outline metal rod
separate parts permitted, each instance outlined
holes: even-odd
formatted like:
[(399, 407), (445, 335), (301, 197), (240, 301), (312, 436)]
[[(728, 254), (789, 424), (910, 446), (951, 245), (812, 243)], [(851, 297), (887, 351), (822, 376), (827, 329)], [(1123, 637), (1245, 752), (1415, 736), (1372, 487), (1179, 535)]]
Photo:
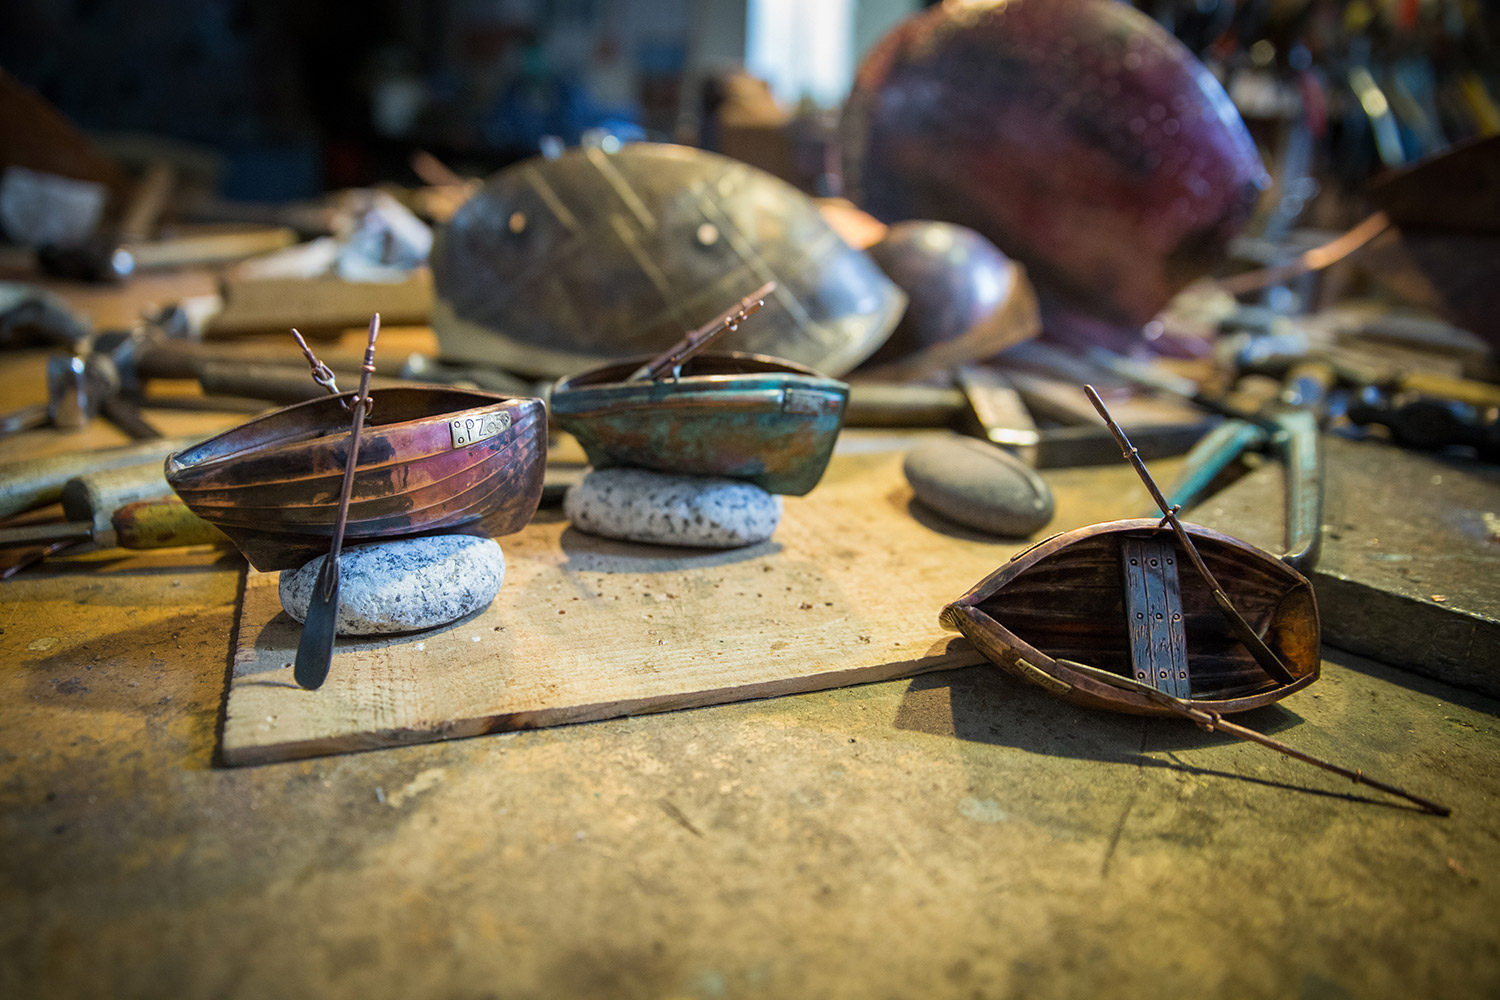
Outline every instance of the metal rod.
[(1190, 718), (1207, 732), (1218, 730), (1248, 741), (1254, 742), (1349, 779), (1355, 783), (1368, 785), (1379, 790), (1405, 799), (1436, 815), (1447, 816), (1451, 814), (1451, 808), (1406, 791), (1398, 787), (1364, 775), (1361, 770), (1346, 768), (1298, 750), (1262, 733), (1224, 720), (1217, 712), (1208, 712), (1183, 705), (1172, 707), (1186, 717)]
[(1140, 693), (1177, 714), (1189, 719), (1207, 732), (1219, 731), (1266, 747), (1376, 789), (1405, 799), (1436, 815), (1447, 816), (1451, 814), (1451, 808), (1363, 774), (1362, 770), (1346, 768), (1296, 749), (1258, 731), (1224, 720), (1219, 713), (1197, 708), (1187, 702), (1134, 679), (1072, 660), (1058, 660), (1070, 668), (1115, 687)]
[(1356, 252), (1390, 227), (1391, 221), (1384, 211), (1378, 211), (1332, 241), (1304, 252), (1292, 263), (1268, 267), (1219, 279), (1220, 287), (1234, 295), (1244, 294), (1288, 281), (1303, 274), (1324, 269)]
[(365, 417), (370, 407), (369, 392), (370, 380), (375, 369), (374, 356), (379, 327), (379, 313), (372, 317), (361, 373), (360, 387), (352, 401), (353, 417), (338, 508), (329, 552), (319, 573), (310, 600), (294, 664), (294, 680), (305, 689), (318, 689), (326, 678), (331, 662), (332, 651), (337, 629), (338, 596), (340, 585), (339, 559), (346, 527)]
[[(344, 537), (358, 458), (358, 453), (365, 417), (370, 408), (368, 395), (371, 377), (375, 370), (374, 358), (376, 341), (379, 332), (380, 318), (377, 312), (372, 318), (369, 330), (369, 338), (362, 366), (360, 386), (356, 397), (351, 403), (354, 413), (345, 470), (328, 561), (336, 567)], [(337, 568), (333, 576), (337, 581)]]
[(762, 307), (766, 298), (776, 289), (777, 284), (773, 279), (706, 324), (689, 333), (680, 341), (629, 375), (625, 381), (639, 381), (647, 379), (657, 379), (674, 370), (724, 332), (737, 329), (739, 324)]
[(1111, 416), (1101, 398), (1092, 385), (1084, 385), (1085, 393), (1108, 427), (1122, 450), (1122, 454), (1133, 466), (1164, 515), (1164, 523), (1169, 524), (1197, 572), (1209, 587), (1213, 598), (1236, 635), (1269, 676), (1283, 684), (1291, 684), (1297, 679), (1279, 658), (1234, 607), (1203, 559), (1177, 517), (1178, 506), (1169, 504), (1120, 426)]

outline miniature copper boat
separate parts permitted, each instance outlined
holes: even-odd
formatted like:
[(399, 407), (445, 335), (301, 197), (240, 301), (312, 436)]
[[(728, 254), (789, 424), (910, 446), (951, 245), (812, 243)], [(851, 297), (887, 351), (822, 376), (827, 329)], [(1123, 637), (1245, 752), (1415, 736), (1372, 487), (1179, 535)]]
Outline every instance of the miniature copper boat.
[[(359, 448), (345, 534), (352, 543), (451, 532), (494, 537), (516, 531), (530, 521), (540, 500), (546, 456), (545, 416), (542, 401), (439, 386), (414, 385), (371, 390), (373, 405)], [(342, 393), (278, 409), (167, 458), (166, 480), (191, 510), (226, 533), (257, 570), (293, 569), (328, 550), (335, 523), (350, 431), (346, 403), (355, 393)]]
[(1274, 557), (1245, 542), (1198, 525), (1182, 524), (1212, 574), (1234, 598), (1234, 607), (1280, 661), (1288, 676), (1278, 679), (1246, 648), (1204, 578), (1196, 572), (1170, 527), (1152, 518), (1098, 523), (1051, 537), (1024, 551), (943, 610), (940, 622), (968, 638), (986, 657), (1013, 674), (1077, 705), (1136, 714), (1182, 714), (1146, 691), (1114, 685), (1094, 675), (1102, 671), (1139, 682), (1193, 708), (1225, 714), (1267, 705), (1316, 681), (1320, 668), (1318, 609), (1309, 580)]
[(841, 425), (849, 391), (847, 384), (786, 360), (755, 354), (703, 351), (682, 362), (676, 377), (630, 380), (645, 358), (613, 363), (558, 381), (551, 395), (552, 416), (578, 438), (594, 468), (626, 466), (693, 475), (720, 476), (747, 480), (774, 494), (803, 495), (816, 485), (828, 462)]

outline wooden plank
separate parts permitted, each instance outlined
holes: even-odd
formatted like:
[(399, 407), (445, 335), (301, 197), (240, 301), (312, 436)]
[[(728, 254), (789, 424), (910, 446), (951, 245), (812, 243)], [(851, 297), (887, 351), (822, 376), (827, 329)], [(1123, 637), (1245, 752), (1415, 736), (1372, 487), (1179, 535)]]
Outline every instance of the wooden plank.
[[(502, 539), (508, 565), (504, 587), (487, 611), (445, 628), (395, 639), (338, 643), (328, 682), (317, 692), (302, 691), (291, 681), (298, 626), (279, 610), (275, 574), (249, 573), (244, 584), (221, 750), (226, 764), (247, 764), (751, 699), (900, 677), (981, 661), (966, 641), (938, 628), (938, 610), (1028, 543), (980, 538), (913, 507), (896, 452), (836, 455), (821, 485), (807, 497), (786, 499), (784, 519), (772, 541), (739, 551), (709, 552), (606, 541), (577, 532), (556, 513), (544, 511), (525, 531)], [(1113, 515), (1131, 487), (1123, 469), (1101, 489), (1100, 470), (1081, 470), (1080, 487), (1060, 490), (1057, 528)]]

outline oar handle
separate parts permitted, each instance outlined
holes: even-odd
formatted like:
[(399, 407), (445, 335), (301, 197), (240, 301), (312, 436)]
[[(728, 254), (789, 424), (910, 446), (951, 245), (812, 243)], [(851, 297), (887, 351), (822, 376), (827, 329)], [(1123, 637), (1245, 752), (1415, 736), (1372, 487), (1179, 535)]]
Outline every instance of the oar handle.
[(1162, 702), (1208, 731), (1221, 731), (1248, 741), (1254, 742), (1310, 764), (1389, 794), (1408, 800), (1428, 812), (1445, 817), (1451, 815), (1451, 808), (1368, 776), (1358, 769), (1350, 769), (1303, 752), (1260, 732), (1225, 720), (1217, 712), (1208, 712), (1185, 705), (1174, 699), (1172, 703)]

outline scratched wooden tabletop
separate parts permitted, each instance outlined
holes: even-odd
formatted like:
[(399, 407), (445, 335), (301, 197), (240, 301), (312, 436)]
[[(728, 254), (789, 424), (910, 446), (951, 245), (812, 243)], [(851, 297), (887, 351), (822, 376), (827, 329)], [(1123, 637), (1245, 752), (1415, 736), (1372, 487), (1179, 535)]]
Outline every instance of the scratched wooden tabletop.
[[(225, 767), (219, 757), (242, 561), (209, 547), (148, 552), (98, 551), (36, 565), (0, 588), (0, 996), (872, 997), (1075, 996), (1494, 996), (1500, 989), (1500, 950), (1492, 916), (1500, 906), (1500, 704), (1328, 649), (1323, 680), (1309, 690), (1241, 719), (1286, 741), (1451, 804), (1454, 816), (1436, 820), (1271, 753), (1178, 723), (1083, 712), (981, 665), (785, 697), (257, 766)], [(1047, 472), (1062, 509), (1100, 518), (1139, 512), (1146, 497), (1127, 468)], [(44, 431), (0, 441), (0, 459), (119, 440), (100, 425), (69, 439)], [(9, 406), (37, 397), (40, 354), (0, 357)], [(899, 436), (850, 435), (840, 459), (849, 475), (901, 449)], [(921, 573), (933, 611), (974, 583), (966, 571), (947, 584)], [(210, 430), (211, 417), (154, 412), (166, 431)], [(870, 589), (912, 586), (895, 564)]]

